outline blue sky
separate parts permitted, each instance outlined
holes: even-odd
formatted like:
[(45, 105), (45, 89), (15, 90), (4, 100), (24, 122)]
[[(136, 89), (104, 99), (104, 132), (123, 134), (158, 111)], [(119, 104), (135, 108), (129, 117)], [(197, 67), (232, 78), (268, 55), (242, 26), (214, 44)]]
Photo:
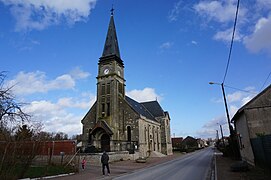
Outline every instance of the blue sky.
[[(110, 10), (113, 2), (115, 10), (114, 16), (121, 54), (125, 67), (126, 90), (127, 95), (141, 102), (158, 99), (164, 110), (169, 111), (171, 118), (171, 135), (177, 137), (190, 135), (196, 137), (215, 137), (216, 131), (219, 127), (217, 123), (222, 124), (226, 135), (228, 134), (221, 88), (219, 85), (208, 85), (210, 81), (222, 83), (226, 66), (235, 14), (237, 0), (223, 0), (219, 1), (203, 0), (136, 1), (118, 0), (107, 1), (95, 0), (29, 0), (25, 1), (15, 0), (0, 0), (0, 37), (1, 71), (7, 71), (7, 85), (15, 85), (13, 91), (19, 101), (28, 103), (23, 109), (43, 124), (44, 130), (52, 132), (63, 132), (72, 135), (81, 133), (82, 129), (80, 121), (96, 99), (96, 79), (98, 67), (97, 63), (102, 54), (104, 44), (110, 16)], [(225, 85), (253, 92), (249, 93), (225, 87), (231, 118), (238, 109), (271, 83), (271, 77), (267, 78), (271, 70), (271, 0), (249, 0), (241, 1), (232, 55)]]

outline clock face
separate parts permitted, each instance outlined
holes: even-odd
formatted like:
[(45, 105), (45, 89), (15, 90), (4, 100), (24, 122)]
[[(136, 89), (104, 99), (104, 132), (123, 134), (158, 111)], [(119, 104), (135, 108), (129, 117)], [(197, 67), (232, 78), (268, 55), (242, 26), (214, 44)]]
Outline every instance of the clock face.
[(105, 69), (104, 72), (104, 74), (108, 74), (109, 73), (109, 69)]

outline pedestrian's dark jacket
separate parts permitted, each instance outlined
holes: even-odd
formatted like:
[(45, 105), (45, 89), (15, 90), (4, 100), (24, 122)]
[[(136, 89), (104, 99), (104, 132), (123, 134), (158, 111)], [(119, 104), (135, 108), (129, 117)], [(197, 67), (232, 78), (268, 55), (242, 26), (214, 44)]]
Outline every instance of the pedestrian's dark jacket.
[(105, 153), (107, 152), (104, 152), (101, 158), (101, 163), (104, 164), (108, 164), (109, 158), (109, 156)]

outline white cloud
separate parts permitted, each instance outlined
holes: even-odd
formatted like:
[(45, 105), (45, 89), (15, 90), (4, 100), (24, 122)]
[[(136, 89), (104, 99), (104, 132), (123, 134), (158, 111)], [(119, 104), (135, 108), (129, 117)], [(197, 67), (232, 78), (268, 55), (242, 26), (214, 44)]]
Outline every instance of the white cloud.
[(82, 79), (86, 78), (90, 76), (90, 73), (82, 71), (79, 67), (75, 67), (70, 73), (73, 78), (76, 79)]
[(266, 51), (270, 54), (271, 54), (271, 16), (270, 16), (267, 18), (263, 17), (259, 19), (255, 25), (254, 30), (254, 32), (250, 35), (245, 37), (244, 39), (244, 43), (247, 49), (248, 49), (252, 52), (257, 53), (255, 52)]
[(83, 71), (79, 68), (75, 68), (75, 69), (71, 71), (71, 74), (64, 74), (59, 76), (54, 79), (50, 80), (48, 80), (45, 73), (40, 71), (25, 73), (27, 72), (19, 72), (15, 77), (15, 78), (7, 82), (9, 86), (14, 86), (12, 90), (13, 90), (15, 94), (20, 95), (24, 95), (36, 93), (43, 93), (47, 92), (51, 90), (63, 90), (72, 89), (76, 86), (76, 81), (74, 80), (85, 78), (89, 76), (89, 73)]
[[(236, 1), (230, 0), (222, 0), (220, 1), (202, 1), (197, 4), (194, 5), (194, 8), (199, 15), (204, 18), (208, 20), (206, 21), (214, 21), (222, 23), (226, 23), (234, 21), (235, 17), (236, 7)], [(244, 17), (246, 13), (246, 9), (240, 8), (239, 13), (239, 19), (245, 18)]]
[[(76, 68), (69, 73), (71, 74), (64, 74), (57, 77), (53, 79), (48, 79), (45, 73), (39, 71), (26, 73), (24, 72), (20, 72), (16, 75), (14, 79), (7, 82), (6, 86), (15, 85), (12, 89), (15, 95), (20, 95), (20, 97), (29, 102), (27, 94), (28, 95), (35, 93), (48, 93), (48, 99), (36, 100), (30, 100), (30, 103), (22, 107), (24, 112), (30, 115), (34, 121), (39, 122), (43, 125), (45, 131), (52, 132), (63, 132), (72, 135), (81, 133), (82, 128), (81, 125), (81, 120), (83, 116), (96, 100), (96, 96), (89, 92), (77, 92), (76, 96), (71, 96), (70, 89), (74, 90), (76, 84), (76, 80), (88, 77), (89, 73), (85, 72), (79, 68)], [(62, 90), (67, 95), (60, 97), (53, 92), (48, 92), (54, 90)], [(42, 98), (43, 96), (28, 96), (32, 99), (36, 97)], [(57, 99), (53, 103), (53, 99)]]
[(142, 90), (135, 90), (137, 89), (130, 91), (126, 92), (127, 95), (132, 98), (139, 102), (152, 101), (156, 100), (161, 101), (162, 99), (162, 97), (157, 94), (156, 95), (155, 89), (151, 88), (145, 88)]
[(211, 128), (212, 129), (216, 127), (218, 127), (216, 126), (220, 124), (222, 125), (226, 124), (226, 120), (224, 119), (227, 117), (223, 116), (218, 116), (220, 117), (217, 117), (207, 122), (203, 125), (203, 128), (207, 128), (207, 129)]
[(96, 99), (96, 97), (94, 96), (90, 96), (92, 97), (85, 99), (81, 99), (80, 97), (80, 100), (76, 99), (77, 98), (68, 97), (60, 98), (57, 103), (57, 105), (61, 106), (62, 107), (69, 107), (74, 108), (87, 109), (91, 107), (94, 103)]
[(227, 122), (225, 114), (220, 116), (215, 118), (205, 123), (201, 129), (196, 132), (197, 135), (204, 138), (208, 138), (210, 137), (215, 138), (218, 130), (219, 134), (220, 137), (221, 135), (220, 124), (222, 128), (222, 130), (224, 135), (227, 136), (229, 135), (228, 123)]
[(196, 135), (201, 138), (205, 139), (210, 138), (215, 138), (216, 136), (216, 130), (214, 129), (203, 129), (196, 131)]
[(198, 42), (193, 40), (190, 42), (195, 45), (198, 45)]
[(175, 3), (173, 9), (169, 12), (168, 19), (170, 22), (175, 21), (177, 21), (179, 14), (181, 10), (182, 1), (178, 1), (180, 2)]
[(243, 106), (246, 103), (252, 99), (256, 94), (253, 91), (253, 94), (251, 90), (251, 93), (241, 91), (237, 91), (233, 93), (227, 95), (227, 102), (230, 104), (236, 103), (238, 106), (239, 107)]
[[(271, 0), (254, 0), (249, 2), (242, 2), (239, 7), (238, 19), (236, 29), (235, 36), (234, 40), (242, 42), (248, 50), (254, 53), (262, 52), (266, 52), (271, 54)], [(213, 37), (213, 39), (221, 41), (231, 41), (233, 21), (235, 20), (236, 6), (237, 1), (233, 0), (223, 0), (219, 1), (207, 0), (203, 0), (198, 3), (194, 5), (194, 9), (204, 22), (204, 24), (213, 22), (217, 23), (219, 31), (217, 31)], [(215, 27), (213, 23), (210, 27)]]
[(75, 22), (82, 21), (86, 20), (91, 11), (95, 6), (97, 0), (75, 0), (77, 1), (71, 0), (24, 0), (26, 1), (18, 0), (0, 0), (3, 3), (10, 8), (12, 14), (16, 20), (16, 30), (19, 31), (31, 30), (34, 29), (41, 30), (53, 24), (58, 24), (63, 21), (65, 21), (69, 24), (74, 24)]
[(31, 72), (27, 73), (23, 72), (19, 72), (13, 80), (8, 81), (9, 86), (14, 86), (12, 90), (13, 90), (15, 94), (17, 94), (21, 95), (25, 94), (42, 93), (48, 92), (49, 90), (66, 89), (70, 89), (74, 88), (75, 84), (75, 82), (70, 75), (67, 74), (56, 77), (56, 79), (48, 81), (44, 72), (37, 71), (35, 72)]
[[(248, 87), (244, 89), (244, 91), (236, 91), (232, 93), (227, 94), (227, 103), (229, 111), (229, 115), (231, 119), (233, 116), (238, 110), (239, 109), (253, 98), (256, 94), (254, 92), (255, 88), (251, 87)], [(248, 91), (248, 92), (243, 92), (246, 91)], [(247, 93), (249, 92), (250, 92), (251, 93)], [(221, 100), (220, 102), (222, 102)], [(224, 104), (224, 101), (223, 102)]]
[(31, 115), (34, 120), (42, 123), (45, 131), (52, 132), (62, 132), (66, 133), (70, 136), (76, 134), (80, 134), (82, 129), (81, 120), (84, 114), (77, 114), (72, 112), (66, 109), (72, 107), (74, 111), (77, 109), (87, 109), (91, 107), (95, 100), (95, 97), (85, 99), (83, 98), (78, 100), (74, 98), (68, 97), (64, 97), (66, 98), (61, 98), (55, 103), (45, 100), (38, 101), (34, 101), (27, 105), (22, 108), (27, 113)]
[(168, 49), (170, 49), (173, 45), (175, 43), (171, 42), (164, 42), (166, 43), (161, 44), (159, 48), (163, 50)]
[[(232, 38), (233, 28), (229, 28), (229, 29), (223, 31), (219, 31), (215, 34), (213, 38), (216, 40), (229, 41), (231, 41)], [(240, 34), (238, 30), (239, 29), (236, 29), (234, 37), (234, 41), (241, 41), (243, 37), (244, 36)]]
[(54, 80), (48, 83), (47, 86), (48, 84), (48, 88), (49, 90), (52, 89), (70, 89), (74, 87), (75, 85), (75, 81), (69, 74), (66, 74), (59, 76)]
[(237, 91), (231, 94), (228, 94), (227, 96), (227, 100), (229, 103), (236, 102), (240, 101), (244, 95), (244, 93), (240, 91)]

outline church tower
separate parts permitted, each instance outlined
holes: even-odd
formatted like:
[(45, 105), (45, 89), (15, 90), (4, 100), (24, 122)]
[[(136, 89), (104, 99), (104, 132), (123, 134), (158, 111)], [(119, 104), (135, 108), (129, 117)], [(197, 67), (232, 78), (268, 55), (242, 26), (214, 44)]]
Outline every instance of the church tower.
[[(97, 89), (97, 103), (96, 122), (103, 121), (109, 126), (112, 132), (116, 132), (119, 128), (119, 124), (118, 120), (119, 116), (119, 97), (124, 98), (125, 94), (124, 64), (121, 59), (116, 31), (114, 21), (113, 8), (111, 11), (111, 15), (108, 29), (104, 47), (103, 52), (98, 64)], [(113, 133), (113, 138), (110, 140), (118, 138), (116, 133)]]

